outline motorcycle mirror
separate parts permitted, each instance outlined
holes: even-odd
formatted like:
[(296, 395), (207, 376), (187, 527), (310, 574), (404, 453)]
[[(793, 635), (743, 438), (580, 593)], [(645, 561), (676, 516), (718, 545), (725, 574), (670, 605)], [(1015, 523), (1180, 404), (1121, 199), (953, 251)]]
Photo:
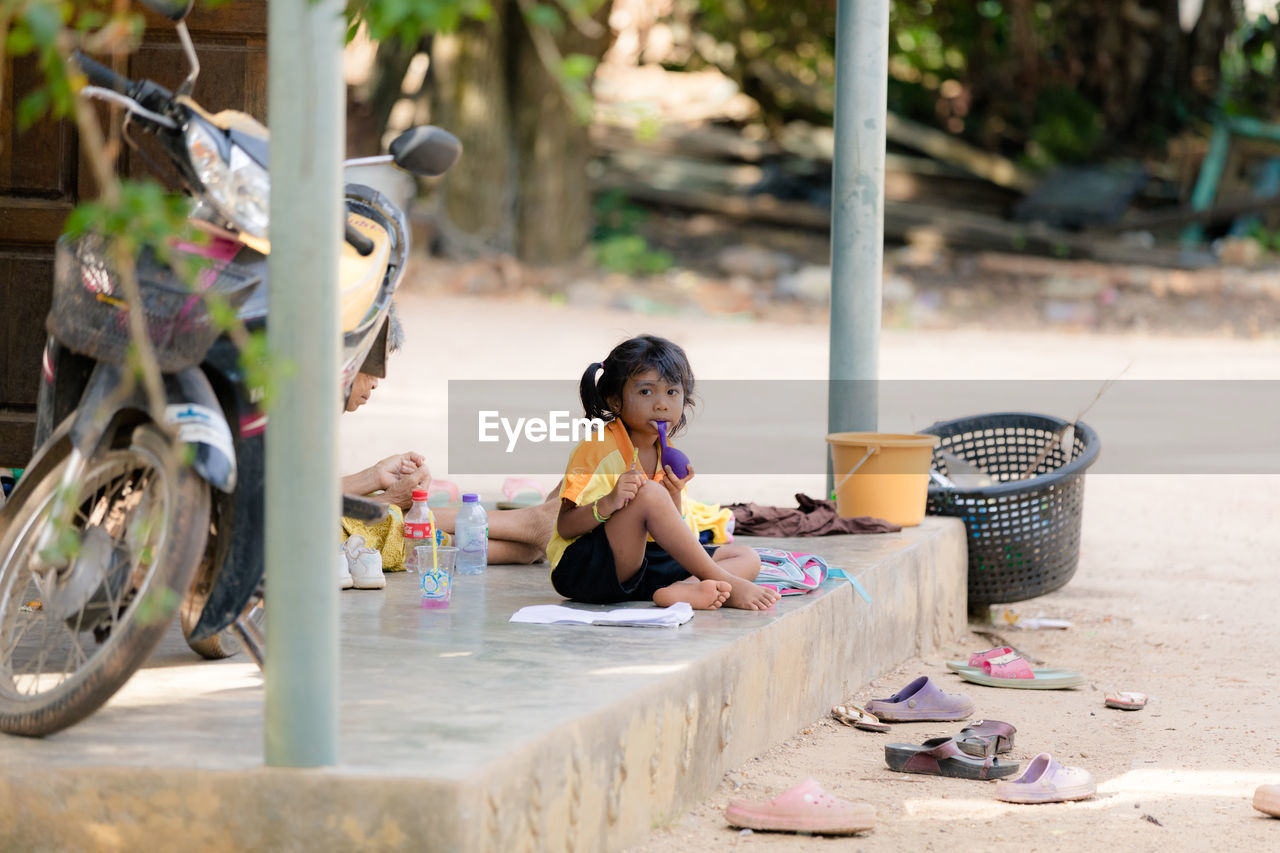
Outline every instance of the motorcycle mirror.
[(432, 126), (417, 126), (403, 132), (393, 140), (389, 150), (396, 164), (401, 168), (420, 176), (433, 177), (443, 174), (454, 164), (462, 152), (462, 145), (456, 136), (438, 127)]
[(184, 20), (190, 12), (194, 4), (194, 0), (142, 0), (143, 5), (158, 14), (176, 23)]

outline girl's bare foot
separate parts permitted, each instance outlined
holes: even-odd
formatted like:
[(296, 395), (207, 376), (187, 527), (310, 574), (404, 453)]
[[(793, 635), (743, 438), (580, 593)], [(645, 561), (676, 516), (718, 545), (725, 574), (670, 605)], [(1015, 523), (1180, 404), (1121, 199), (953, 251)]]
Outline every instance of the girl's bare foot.
[(679, 582), (657, 590), (652, 598), (656, 604), (665, 607), (681, 601), (689, 603), (695, 610), (716, 610), (730, 597), (731, 587), (728, 581), (703, 580), (695, 582)]
[(734, 608), (750, 610), (766, 610), (774, 606), (780, 597), (778, 593), (772, 590), (764, 588), (742, 578), (730, 577), (728, 581), (732, 588), (725, 605)]

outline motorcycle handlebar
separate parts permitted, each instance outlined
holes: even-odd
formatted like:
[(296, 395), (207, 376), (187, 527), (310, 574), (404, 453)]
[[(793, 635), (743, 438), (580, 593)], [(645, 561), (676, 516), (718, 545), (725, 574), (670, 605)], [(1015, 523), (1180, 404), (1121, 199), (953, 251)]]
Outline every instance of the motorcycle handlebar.
[(131, 95), (137, 86), (134, 82), (77, 50), (73, 55), (74, 60), (93, 85), (113, 90), (125, 95)]
[(345, 239), (362, 257), (370, 255), (375, 247), (374, 241), (363, 234), (354, 227), (348, 222), (345, 226)]

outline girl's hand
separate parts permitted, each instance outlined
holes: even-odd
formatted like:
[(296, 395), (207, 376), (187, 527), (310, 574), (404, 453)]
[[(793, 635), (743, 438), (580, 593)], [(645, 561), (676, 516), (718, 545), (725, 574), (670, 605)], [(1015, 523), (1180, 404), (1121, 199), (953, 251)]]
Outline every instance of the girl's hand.
[(662, 483), (675, 498), (694, 477), (694, 469), (692, 464), (688, 464), (686, 476), (683, 479), (677, 478), (672, 469), (669, 465), (664, 466), (664, 470), (665, 474)]
[(633, 464), (632, 468), (623, 473), (619, 478), (614, 488), (606, 498), (610, 503), (608, 516), (612, 514), (625, 506), (638, 492), (644, 481), (643, 475)]

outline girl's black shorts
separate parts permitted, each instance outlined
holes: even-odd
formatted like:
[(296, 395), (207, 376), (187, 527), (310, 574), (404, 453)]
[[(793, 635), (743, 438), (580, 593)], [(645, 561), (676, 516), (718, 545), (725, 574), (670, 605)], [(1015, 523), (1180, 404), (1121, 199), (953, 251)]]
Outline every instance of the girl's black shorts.
[[(689, 573), (669, 554), (655, 543), (648, 542), (641, 568), (624, 584), (618, 580), (612, 551), (605, 532), (605, 525), (601, 524), (569, 545), (550, 575), (555, 591), (566, 598), (586, 603), (604, 604), (628, 601), (650, 601), (657, 590), (690, 577)], [(708, 554), (714, 554), (716, 547), (703, 545)]]

